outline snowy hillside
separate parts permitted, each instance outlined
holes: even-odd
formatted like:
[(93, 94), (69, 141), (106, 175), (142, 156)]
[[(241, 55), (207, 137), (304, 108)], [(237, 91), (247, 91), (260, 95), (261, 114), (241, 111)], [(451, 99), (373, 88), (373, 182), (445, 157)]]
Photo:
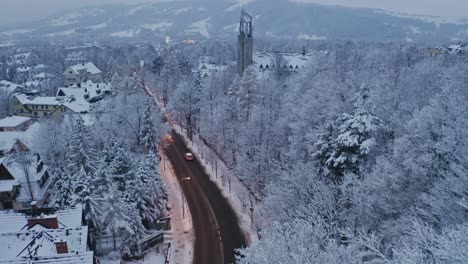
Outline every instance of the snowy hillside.
[[(203, 40), (209, 38), (234, 38), (241, 6), (235, 1), (230, 0), (214, 1), (186, 1), (132, 5), (117, 5), (85, 8), (72, 10), (36, 23), (15, 28), (7, 28), (0, 30), (0, 36), (10, 38), (31, 38), (47, 36), (51, 38), (78, 38), (82, 40), (99, 39), (110, 37), (124, 40), (129, 38), (141, 40), (162, 39), (169, 35), (174, 40), (192, 39)], [(415, 17), (392, 14), (380, 10), (337, 7), (290, 2), (286, 0), (276, 0), (273, 6), (271, 0), (256, 0), (246, 2), (246, 9), (255, 16), (255, 34), (259, 37), (311, 40), (340, 39), (349, 39), (379, 41), (442, 42), (467, 39), (468, 22), (450, 21), (436, 18), (432, 21)]]

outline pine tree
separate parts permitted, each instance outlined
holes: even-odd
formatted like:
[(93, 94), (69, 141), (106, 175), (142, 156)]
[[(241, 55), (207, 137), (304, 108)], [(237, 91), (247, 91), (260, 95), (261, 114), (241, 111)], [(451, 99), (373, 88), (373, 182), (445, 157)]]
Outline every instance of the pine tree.
[(97, 157), (94, 146), (92, 146), (93, 142), (93, 138), (91, 133), (85, 125), (83, 120), (81, 117), (77, 117), (75, 122), (71, 138), (68, 144), (66, 155), (67, 163), (67, 170), (71, 175), (75, 174), (78, 170), (82, 168), (88, 173), (94, 172), (96, 168)]
[(143, 225), (142, 220), (134, 204), (126, 202), (122, 199), (120, 192), (113, 185), (106, 194), (103, 200), (103, 214), (101, 218), (101, 221), (104, 231), (110, 234), (120, 235), (123, 240), (121, 251), (122, 254), (133, 256), (137, 249), (136, 246), (136, 242), (142, 238), (147, 232), (146, 228)]
[(84, 215), (87, 221), (92, 223), (95, 227), (100, 228), (100, 218), (102, 213), (101, 208), (99, 201), (99, 197), (95, 195), (96, 189), (93, 181), (90, 176), (83, 167), (77, 172), (76, 172), (73, 178), (75, 179), (74, 198), (74, 205), (82, 204), (83, 208)]
[(112, 95), (116, 95), (123, 92), (124, 90), (124, 81), (122, 77), (116, 72), (112, 75), (112, 76), (110, 80), (110, 85), (112, 93)]
[(362, 171), (365, 160), (370, 151), (376, 144), (375, 134), (382, 127), (382, 121), (372, 114), (372, 105), (369, 100), (369, 89), (367, 85), (363, 84), (353, 100), (354, 102), (354, 110), (349, 114), (346, 113), (339, 116), (335, 122), (327, 127), (328, 133), (320, 136), (320, 139), (316, 146), (317, 151), (313, 154), (319, 164), (326, 166), (319, 169), (327, 173), (331, 180), (336, 183), (341, 183), (345, 174), (349, 173), (358, 174)]
[(103, 197), (104, 197), (105, 193), (107, 193), (110, 188), (111, 188), (112, 184), (111, 180), (108, 174), (108, 172), (105, 167), (100, 167), (94, 174), (92, 178), (92, 182), (91, 183), (93, 187), (93, 193), (98, 196)]
[(111, 81), (116, 74), (118, 76), (121, 69), (119, 65), (115, 59), (111, 57), (108, 62), (107, 65), (107, 70), (106, 79), (107, 81)]
[(145, 147), (147, 151), (156, 151), (156, 139), (157, 133), (156, 128), (156, 124), (153, 117), (154, 113), (154, 109), (152, 103), (148, 100), (147, 100), (144, 114), (143, 119), (143, 123), (141, 127), (140, 134), (141, 141)]
[(126, 181), (132, 165), (131, 155), (131, 151), (129, 147), (126, 142), (115, 137), (111, 137), (106, 143), (104, 148), (103, 155), (103, 163), (106, 167), (106, 172), (108, 176), (117, 186), (120, 191), (124, 191), (126, 187)]
[(167, 193), (166, 188), (159, 174), (158, 161), (156, 156), (152, 151), (149, 154), (142, 158), (134, 165), (134, 169), (131, 173), (131, 179), (128, 184), (128, 189), (125, 193), (126, 200), (130, 203), (134, 204), (134, 207), (138, 209), (146, 227), (151, 227), (155, 224), (157, 219), (163, 215), (165, 211), (167, 200)]
[(54, 201), (54, 206), (59, 207), (64, 207), (73, 205), (74, 193), (73, 183), (72, 178), (68, 172), (61, 168), (59, 168), (54, 171), (53, 175), (54, 183), (53, 187)]

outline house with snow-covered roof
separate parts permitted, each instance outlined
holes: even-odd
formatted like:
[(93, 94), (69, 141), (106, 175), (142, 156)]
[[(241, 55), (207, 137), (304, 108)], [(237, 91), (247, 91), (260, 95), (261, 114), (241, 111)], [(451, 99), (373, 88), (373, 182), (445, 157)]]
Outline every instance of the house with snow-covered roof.
[(57, 97), (68, 96), (68, 97), (72, 96), (77, 99), (82, 99), (87, 101), (91, 103), (96, 102), (102, 99), (107, 95), (111, 94), (110, 84), (104, 83), (93, 83), (92, 81), (88, 81), (83, 83), (73, 85), (69, 87), (59, 88), (57, 92)]
[(72, 97), (66, 97), (62, 98), (58, 97), (61, 101), (61, 102), (59, 106), (49, 113), (49, 116), (56, 117), (61, 117), (68, 114), (84, 114), (89, 112), (91, 108), (90, 103), (85, 100), (78, 98), (79, 99)]
[(21, 66), (16, 69), (16, 77), (20, 82), (24, 82), (28, 80), (29, 80), (32, 75), (32, 68), (29, 66)]
[(24, 53), (19, 53), (14, 55), (10, 57), (8, 61), (8, 65), (19, 64), (19, 65), (23, 65), (27, 64), (29, 59), (31, 55), (31, 53), (29, 52), (22, 52)]
[(0, 132), (11, 131), (24, 131), (28, 129), (30, 125), (34, 122), (31, 118), (27, 117), (15, 116), (9, 116), (2, 119), (0, 119)]
[(24, 153), (19, 153), (17, 154), (11, 154), (0, 158), (0, 210), (11, 209), (19, 209), (30, 208), (32, 202), (42, 205), (46, 202), (50, 194), (48, 190), (50, 184), (48, 168), (43, 162), (38, 154)]
[(16, 115), (30, 117), (35, 118), (44, 117), (48, 116), (50, 112), (57, 108), (60, 104), (60, 101), (55, 97), (44, 97), (40, 96), (35, 91), (30, 93), (22, 93), (14, 95), (14, 96), (11, 102), (11, 108)]
[(8, 131), (0, 132), (0, 157), (9, 154), (13, 153), (29, 151), (35, 140), (34, 140), (37, 134), (41, 127), (39, 123), (35, 122), (25, 131)]
[(46, 228), (73, 228), (82, 226), (83, 224), (82, 206), (74, 206), (59, 209), (53, 208), (35, 208), (20, 210), (8, 210), (0, 211), (0, 229), (0, 234), (5, 233), (26, 231), (39, 226), (38, 224)]
[(32, 77), (47, 69), (47, 66), (43, 64), (37, 64), (39, 65), (34, 65), (30, 66), (26, 65), (21, 66), (16, 69), (17, 75), (17, 77), (16, 77), (19, 81), (24, 82), (30, 81), (34, 78)]
[(68, 86), (74, 84), (82, 83), (90, 80), (94, 82), (101, 82), (102, 80), (101, 71), (91, 62), (84, 62), (82, 63), (76, 64), (68, 67), (63, 74), (66, 79), (66, 85)]
[(23, 86), (10, 82), (5, 80), (1, 80), (0, 83), (0, 95), (10, 95), (14, 93), (20, 92), (23, 88)]
[(11, 102), (11, 108), (16, 115), (37, 118), (53, 116), (54, 117), (61, 117), (67, 114), (86, 113), (90, 112), (90, 104), (86, 100), (69, 96), (47, 97), (39, 96), (37, 92), (15, 94)]
[(87, 251), (88, 234), (88, 230), (87, 226), (83, 226), (82, 206), (57, 209), (51, 208), (41, 208), (35, 207), (31, 209), (23, 210), (10, 210), (0, 211), (0, 239), (2, 242), (2, 247), (0, 247), (0, 263), (46, 263), (73, 264), (84, 263), (89, 264), (93, 263), (94, 255), (92, 251)]
[(255, 64), (260, 72), (267, 71), (271, 71), (280, 69), (290, 71), (297, 71), (305, 67), (313, 58), (314, 54), (310, 53), (283, 53), (275, 52), (277, 53), (263, 52), (254, 52), (254, 60)]
[(48, 73), (44, 72), (40, 72), (42, 73), (37, 74), (32, 77), (32, 81), (38, 82), (42, 82), (48, 80), (52, 80), (56, 78), (57, 77), (53, 74)]
[(21, 134), (20, 132), (0, 132), (0, 157), (8, 154), (20, 152), (29, 151), (30, 149), (28, 148), (26, 143), (20, 138)]
[(31, 90), (40, 90), (41, 86), (41, 82), (35, 81), (27, 81), (23, 83), (23, 85), (26, 89)]
[(207, 78), (213, 74), (220, 72), (226, 71), (228, 67), (225, 65), (217, 65), (213, 63), (202, 63), (204, 62), (200, 63), (198, 69), (193, 71), (193, 73), (200, 72), (202, 78)]

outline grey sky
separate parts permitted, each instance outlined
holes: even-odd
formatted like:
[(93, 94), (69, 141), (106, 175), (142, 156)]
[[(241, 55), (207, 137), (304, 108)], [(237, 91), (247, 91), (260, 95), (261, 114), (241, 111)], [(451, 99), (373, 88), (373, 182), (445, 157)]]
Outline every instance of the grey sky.
[[(310, 2), (333, 5), (340, 5), (358, 7), (364, 7), (379, 8), (395, 12), (425, 15), (430, 15), (454, 18), (455, 17), (467, 17), (468, 4), (468, 0), (292, 0), (295, 1)], [(66, 9), (91, 5), (115, 3), (121, 3), (132, 4), (144, 2), (154, 2), (162, 0), (0, 0), (0, 26), (4, 26), (12, 23), (33, 21)]]

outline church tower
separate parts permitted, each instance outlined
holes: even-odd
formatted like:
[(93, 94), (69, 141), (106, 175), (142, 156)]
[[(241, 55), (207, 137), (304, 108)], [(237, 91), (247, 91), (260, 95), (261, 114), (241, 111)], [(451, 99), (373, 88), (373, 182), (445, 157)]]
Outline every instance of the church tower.
[(240, 23), (238, 41), (238, 71), (239, 75), (242, 75), (244, 71), (247, 67), (253, 63), (253, 29), (252, 25), (253, 19), (251, 15), (247, 13), (244, 9), (242, 9), (240, 19)]

